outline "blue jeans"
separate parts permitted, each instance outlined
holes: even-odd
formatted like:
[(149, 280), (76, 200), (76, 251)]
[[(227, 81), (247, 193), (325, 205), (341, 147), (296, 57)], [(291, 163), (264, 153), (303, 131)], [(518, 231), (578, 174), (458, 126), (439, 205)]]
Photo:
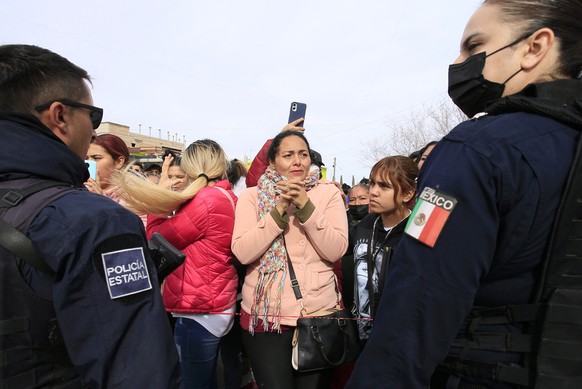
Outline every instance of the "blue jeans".
[(213, 389), (217, 389), (216, 370), (216, 366), (220, 339), (209, 332), (201, 325), (194, 320), (183, 318), (177, 318), (175, 326), (174, 337), (180, 358), (181, 369), (185, 388), (192, 388), (201, 389), (206, 388)]

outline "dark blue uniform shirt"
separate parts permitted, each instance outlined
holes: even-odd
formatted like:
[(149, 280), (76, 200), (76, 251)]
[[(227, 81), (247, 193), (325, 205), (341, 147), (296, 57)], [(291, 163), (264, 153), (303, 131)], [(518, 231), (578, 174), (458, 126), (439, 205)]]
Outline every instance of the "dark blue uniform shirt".
[[(84, 382), (92, 388), (174, 388), (182, 386), (178, 356), (167, 317), (163, 306), (155, 272), (151, 267), (143, 225), (140, 218), (108, 198), (82, 189), (64, 195), (44, 208), (32, 222), (28, 234), (39, 254), (56, 274), (52, 278), (33, 269), (26, 263), (21, 263), (21, 269), (32, 290), (40, 297), (52, 301), (67, 351), (76, 371)], [(35, 119), (9, 116), (7, 121), (3, 115), (0, 121), (0, 182), (29, 177), (41, 177), (78, 186), (89, 176), (83, 161)], [(47, 317), (33, 317), (30, 322), (47, 320)]]
[[(439, 143), (430, 155), (420, 174), (418, 192), (427, 186), (456, 199), (457, 203), (440, 234), (433, 249), (409, 236), (404, 236), (393, 258), (371, 336), (357, 363), (348, 388), (399, 388), (406, 389), (425, 388), (438, 364), (447, 356), (451, 344), (463, 321), (474, 305), (491, 306), (526, 303), (530, 300), (534, 283), (573, 157), (579, 132), (568, 125), (547, 117), (525, 112), (515, 112), (486, 116), (465, 122), (458, 126)], [(492, 360), (500, 360), (505, 357), (497, 355)], [(475, 356), (487, 360), (490, 356)]]

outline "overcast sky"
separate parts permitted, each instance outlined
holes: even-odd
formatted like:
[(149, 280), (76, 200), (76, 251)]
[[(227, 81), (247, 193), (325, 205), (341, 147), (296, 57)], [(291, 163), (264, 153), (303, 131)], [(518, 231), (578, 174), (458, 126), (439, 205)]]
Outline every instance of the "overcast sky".
[(134, 131), (147, 135), (151, 126), (153, 135), (167, 139), (168, 133), (187, 143), (204, 138), (214, 139), (222, 145), (230, 158), (253, 157), (267, 138), (273, 137), (287, 121), (290, 102), (297, 101), (307, 103), (306, 135), (313, 148), (321, 153), (330, 179), (336, 157), (336, 179), (351, 183), (351, 176), (368, 176), (370, 167), (364, 157), (371, 141), (389, 135), (389, 125), (424, 106), (433, 106), (447, 98), (447, 67), (458, 55), (460, 38), (467, 20), (480, 4), (479, 0), (410, 0), (406, 1), (366, 0), (301, 0), (289, 1), (265, 0), (159, 1), (3, 0), (0, 10), (0, 42), (34, 44), (57, 52), (88, 71), (94, 79), (93, 97), (96, 105), (105, 108), (104, 120), (127, 125)]

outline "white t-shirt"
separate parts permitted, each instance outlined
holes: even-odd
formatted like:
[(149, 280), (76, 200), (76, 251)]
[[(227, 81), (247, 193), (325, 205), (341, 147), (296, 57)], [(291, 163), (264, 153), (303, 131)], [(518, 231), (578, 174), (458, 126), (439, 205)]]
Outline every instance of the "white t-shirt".
[(204, 327), (208, 331), (215, 336), (220, 338), (227, 334), (233, 326), (234, 320), (234, 315), (236, 311), (236, 302), (232, 307), (220, 313), (206, 314), (194, 314), (172, 313), (172, 316), (178, 318), (180, 317), (194, 320)]
[(242, 175), (232, 188), (233, 193), (238, 197), (239, 197), (242, 190), (246, 188), (246, 177)]

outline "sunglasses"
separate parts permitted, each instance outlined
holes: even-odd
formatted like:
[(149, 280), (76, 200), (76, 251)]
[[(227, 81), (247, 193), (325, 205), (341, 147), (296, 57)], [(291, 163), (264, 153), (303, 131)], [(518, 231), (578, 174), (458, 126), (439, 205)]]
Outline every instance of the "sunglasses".
[(54, 102), (58, 102), (64, 105), (78, 108), (82, 108), (90, 111), (90, 119), (93, 125), (93, 129), (97, 129), (101, 123), (103, 116), (103, 109), (98, 107), (77, 102), (72, 101), (67, 99), (56, 99), (54, 100), (36, 107), (34, 108), (39, 112), (43, 111), (49, 108)]

